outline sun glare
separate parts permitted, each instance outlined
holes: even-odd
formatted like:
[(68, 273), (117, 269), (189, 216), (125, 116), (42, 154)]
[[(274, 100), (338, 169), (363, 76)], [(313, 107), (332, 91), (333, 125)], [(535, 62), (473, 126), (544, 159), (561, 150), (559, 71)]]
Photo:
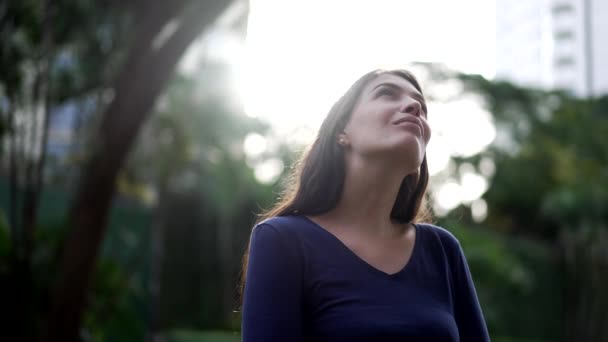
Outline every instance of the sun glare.
[[(238, 67), (237, 84), (247, 115), (269, 121), (279, 139), (290, 140), (298, 139), (300, 144), (309, 142), (332, 104), (354, 80), (367, 71), (378, 68), (406, 67), (416, 61), (443, 63), (452, 69), (494, 77), (494, 1), (478, 0), (449, 1), (435, 0), (420, 1), (412, 0), (353, 1), (341, 0), (328, 1), (262, 0), (251, 0), (246, 43)], [(429, 103), (433, 136), (428, 149), (430, 173), (436, 174), (445, 169), (451, 156), (469, 156), (479, 152), (495, 138), (495, 130), (487, 114), (475, 99), (463, 99), (447, 104)], [(480, 196), (483, 187), (477, 175), (471, 174), (457, 182), (447, 183), (440, 192), (444, 198), (440, 201), (441, 207), (450, 208), (464, 199), (470, 203)], [(259, 154), (266, 142), (262, 136), (249, 136), (244, 146), (248, 154)], [(256, 175), (267, 182), (273, 179), (273, 175), (263, 175), (263, 169), (274, 175), (281, 167), (274, 161), (259, 165)], [(481, 217), (482, 205), (476, 204), (476, 213)]]

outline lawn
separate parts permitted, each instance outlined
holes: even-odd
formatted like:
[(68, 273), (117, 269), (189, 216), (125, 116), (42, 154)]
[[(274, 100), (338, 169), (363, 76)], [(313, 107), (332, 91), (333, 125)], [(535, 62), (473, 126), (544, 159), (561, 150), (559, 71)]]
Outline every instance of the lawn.
[(178, 330), (170, 332), (167, 336), (167, 342), (241, 342), (240, 334), (237, 332), (215, 331), (210, 331), (202, 332), (183, 330)]

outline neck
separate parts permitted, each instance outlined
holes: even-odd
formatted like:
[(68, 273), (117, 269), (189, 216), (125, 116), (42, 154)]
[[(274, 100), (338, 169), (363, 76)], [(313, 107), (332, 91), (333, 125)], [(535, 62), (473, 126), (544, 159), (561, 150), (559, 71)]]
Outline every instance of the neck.
[(408, 173), (403, 171), (403, 166), (388, 165), (380, 163), (357, 160), (347, 159), (346, 172), (342, 196), (335, 209), (329, 215), (345, 224), (351, 229), (357, 229), (366, 234), (389, 237), (401, 233), (409, 225), (399, 224), (392, 221), (390, 217), (401, 183)]

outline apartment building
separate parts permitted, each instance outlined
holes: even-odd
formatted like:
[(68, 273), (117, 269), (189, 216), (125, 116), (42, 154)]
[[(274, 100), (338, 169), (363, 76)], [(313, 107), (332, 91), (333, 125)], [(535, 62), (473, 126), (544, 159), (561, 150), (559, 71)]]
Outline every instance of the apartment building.
[(608, 0), (529, 0), (524, 2), (508, 0), (497, 0), (496, 55), (496, 78), (509, 80), (522, 85), (554, 89), (565, 89), (578, 96), (596, 96), (608, 93)]

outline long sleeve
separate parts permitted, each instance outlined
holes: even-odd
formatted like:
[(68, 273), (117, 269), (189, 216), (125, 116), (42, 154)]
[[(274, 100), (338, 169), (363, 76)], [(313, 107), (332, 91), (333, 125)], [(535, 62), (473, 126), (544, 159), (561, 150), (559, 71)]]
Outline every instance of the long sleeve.
[(282, 232), (270, 225), (262, 223), (254, 228), (251, 236), (244, 294), (242, 318), (242, 342), (302, 341), (302, 262), (294, 242), (289, 240)]
[(461, 341), (490, 341), (487, 328), (478, 299), (470, 271), (463, 251), (459, 243), (455, 252), (454, 273), (454, 286), (455, 290), (454, 299), (454, 314), (458, 327)]

